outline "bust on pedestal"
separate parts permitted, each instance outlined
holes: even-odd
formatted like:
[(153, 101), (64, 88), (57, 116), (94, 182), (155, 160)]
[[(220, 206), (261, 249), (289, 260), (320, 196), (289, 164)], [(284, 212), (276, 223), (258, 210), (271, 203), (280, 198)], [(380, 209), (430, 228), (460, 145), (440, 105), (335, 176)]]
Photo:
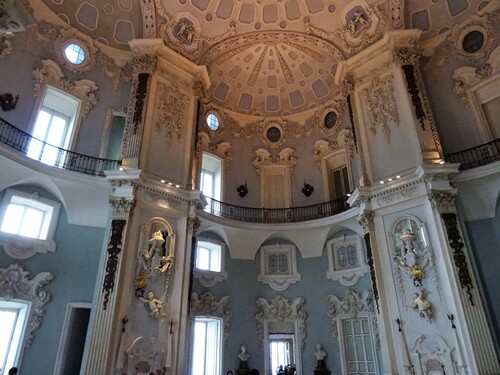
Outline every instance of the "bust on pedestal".
[(248, 360), (250, 356), (246, 351), (246, 347), (242, 344), (240, 354), (239, 352), (238, 357), (240, 360), (240, 368), (238, 371), (238, 375), (248, 375), (249, 373)]
[(322, 349), (320, 344), (316, 344), (316, 350), (314, 353), (315, 358), (316, 356), (317, 362), (314, 372), (315, 375), (330, 375), (330, 371), (326, 366), (325, 360), (326, 354)]

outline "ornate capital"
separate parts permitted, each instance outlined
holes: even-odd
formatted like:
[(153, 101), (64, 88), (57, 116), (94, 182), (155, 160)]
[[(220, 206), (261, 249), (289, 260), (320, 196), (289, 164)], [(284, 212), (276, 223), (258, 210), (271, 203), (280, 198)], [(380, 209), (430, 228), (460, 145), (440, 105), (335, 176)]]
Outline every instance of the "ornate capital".
[(401, 48), (396, 48), (393, 53), (393, 55), (394, 61), (402, 65), (414, 65), (418, 64), (420, 55), (419, 51), (415, 48), (405, 47), (399, 47)]
[(447, 190), (445, 191), (433, 190), (430, 195), (430, 199), (433, 206), (435, 208), (441, 213), (445, 213), (456, 212), (455, 199), (457, 198), (457, 194), (456, 190)]
[(358, 222), (363, 229), (365, 233), (369, 232), (374, 226), (373, 213), (372, 211), (364, 210), (357, 218)]
[(194, 216), (189, 216), (187, 226), (188, 224), (188, 229), (192, 234), (196, 234), (201, 224), (201, 221), (198, 217)]
[(135, 204), (135, 200), (131, 198), (117, 197), (112, 197), (109, 201), (113, 209), (113, 219), (128, 219), (130, 213)]
[(132, 61), (133, 72), (136, 74), (143, 73), (151, 73), (156, 70), (157, 60), (156, 56), (147, 54), (137, 54), (133, 56)]

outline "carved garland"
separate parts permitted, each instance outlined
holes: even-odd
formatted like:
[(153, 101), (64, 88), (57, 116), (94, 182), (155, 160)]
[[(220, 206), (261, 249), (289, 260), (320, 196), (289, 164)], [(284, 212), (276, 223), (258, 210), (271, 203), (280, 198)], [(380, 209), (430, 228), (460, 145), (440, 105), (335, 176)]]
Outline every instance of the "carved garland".
[(377, 77), (371, 81), (369, 88), (363, 90), (368, 107), (367, 110), (370, 121), (370, 130), (375, 136), (377, 127), (381, 127), (386, 139), (389, 144), (390, 140), (390, 132), (389, 124), (392, 123), (399, 127), (399, 117), (395, 100), (392, 82), (393, 78), (392, 74), (380, 79)]
[(176, 84), (172, 84), (169, 86), (163, 83), (159, 83), (159, 101), (157, 117), (155, 128), (156, 132), (159, 133), (164, 129), (166, 129), (166, 144), (168, 145), (172, 137), (172, 133), (176, 133), (178, 139), (181, 139), (183, 133), (184, 121), (184, 114), (186, 111), (186, 107), (189, 102), (189, 97), (179, 92), (179, 89)]
[(339, 324), (343, 317), (351, 318), (355, 318), (361, 313), (367, 314), (372, 327), (375, 340), (375, 346), (378, 351), (380, 347), (379, 333), (376, 316), (374, 312), (373, 293), (369, 290), (364, 290), (361, 295), (352, 290), (348, 290), (343, 299), (341, 299), (334, 295), (328, 295), (327, 300), (332, 306), (332, 308), (327, 314), (330, 319), (330, 328), (338, 346), (339, 334)]
[(11, 42), (13, 41), (14, 37), (13, 35), (4, 34), (0, 36), (0, 59), (2, 59), (13, 51), (12, 43)]
[(30, 320), (27, 326), (27, 333), (28, 339), (26, 345), (30, 345), (34, 339), (34, 331), (43, 323), (44, 309), (45, 304), (50, 301), (50, 295), (45, 291), (38, 289), (48, 284), (53, 280), (52, 274), (48, 272), (42, 272), (37, 275), (31, 280), (28, 279), (29, 273), (23, 269), (21, 265), (17, 264), (11, 264), (5, 269), (0, 269), (0, 298), (8, 301), (15, 299), (31, 301), (33, 308), (33, 312), (30, 312)]
[(104, 293), (103, 309), (106, 310), (110, 294), (113, 292), (115, 280), (115, 276), (117, 269), (119, 260), (118, 257), (122, 249), (122, 241), (123, 233), (127, 220), (112, 220), (110, 238), (107, 249), (108, 253), (108, 257), (106, 265), (106, 272), (103, 284), (103, 288), (102, 292)]
[(200, 295), (195, 292), (192, 293), (190, 307), (190, 316), (208, 316), (217, 317), (223, 319), (224, 330), (223, 328), (224, 336), (223, 338), (224, 342), (224, 346), (227, 346), (227, 339), (230, 333), (230, 321), (232, 316), (232, 312), (226, 309), (228, 304), (231, 300), (231, 296), (224, 296), (217, 300), (213, 294), (207, 291)]
[(264, 298), (257, 299), (256, 303), (260, 311), (254, 316), (257, 321), (257, 333), (259, 338), (260, 346), (263, 347), (264, 339), (264, 325), (266, 321), (277, 321), (282, 322), (288, 320), (292, 320), (298, 323), (298, 332), (302, 351), (304, 350), (305, 340), (307, 334), (305, 322), (308, 317), (306, 312), (300, 310), (305, 302), (305, 298), (295, 298), (291, 304), (288, 299), (281, 295), (277, 295), (270, 303)]
[(34, 88), (35, 96), (38, 96), (40, 89), (44, 83), (58, 88), (76, 97), (82, 101), (82, 110), (81, 108), (82, 117), (85, 118), (89, 113), (98, 101), (98, 99), (95, 93), (98, 89), (97, 85), (93, 81), (85, 79), (74, 81), (66, 80), (59, 66), (53, 60), (42, 60), (42, 68), (33, 70), (33, 74), (35, 81)]
[(464, 288), (468, 296), (470, 303), (474, 306), (471, 290), (473, 288), (472, 279), (469, 273), (467, 261), (466, 257), (463, 251), (464, 245), (458, 226), (457, 217), (455, 213), (443, 213), (441, 214), (448, 236), (449, 245), (453, 250), (453, 257), (458, 273), (460, 283), (462, 288)]

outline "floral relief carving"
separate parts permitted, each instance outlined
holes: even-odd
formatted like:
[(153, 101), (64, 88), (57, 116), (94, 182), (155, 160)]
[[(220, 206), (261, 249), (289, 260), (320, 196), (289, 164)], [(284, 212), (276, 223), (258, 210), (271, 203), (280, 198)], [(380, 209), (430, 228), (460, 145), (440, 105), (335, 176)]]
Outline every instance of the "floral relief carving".
[(190, 316), (208, 316), (217, 317), (223, 319), (224, 329), (223, 328), (224, 336), (224, 346), (227, 346), (227, 339), (230, 333), (230, 322), (232, 315), (232, 311), (227, 310), (227, 306), (231, 300), (231, 296), (223, 296), (218, 301), (213, 294), (207, 291), (200, 295), (195, 292), (192, 293), (190, 305)]
[(369, 88), (363, 90), (367, 105), (367, 110), (370, 121), (370, 130), (374, 136), (377, 132), (377, 127), (381, 127), (388, 144), (390, 141), (390, 135), (391, 131), (389, 125), (392, 123), (399, 127), (399, 118), (395, 98), (393, 92), (393, 86), (392, 84), (393, 76), (389, 75), (382, 78), (376, 78), (371, 81)]
[(42, 85), (47, 84), (58, 88), (76, 97), (82, 101), (81, 113), (83, 118), (86, 117), (98, 101), (96, 94), (98, 88), (94, 81), (86, 79), (75, 81), (70, 81), (64, 78), (64, 76), (59, 66), (53, 60), (42, 60), (42, 67), (33, 71), (33, 74), (35, 82), (34, 86), (35, 96), (38, 95)]
[(27, 328), (27, 336), (28, 338), (27, 345), (31, 344), (34, 338), (34, 331), (42, 324), (44, 315), (44, 306), (50, 299), (50, 295), (45, 291), (39, 289), (51, 282), (53, 278), (52, 274), (48, 272), (42, 272), (35, 276), (33, 279), (29, 280), (29, 272), (25, 271), (20, 264), (12, 264), (4, 269), (0, 269), (0, 298), (9, 301), (14, 299), (26, 301), (30, 302), (33, 309), (30, 313), (30, 319)]
[(289, 166), (290, 175), (293, 175), (298, 158), (294, 155), (295, 151), (293, 148), (288, 147), (283, 149), (277, 154), (272, 154), (265, 149), (260, 148), (255, 151), (256, 157), (253, 161), (254, 168), (259, 176), (262, 166), (274, 164), (283, 164)]
[(156, 16), (154, 0), (141, 0), (141, 7), (143, 23), (143, 36), (146, 38), (156, 38)]
[(181, 93), (177, 85), (173, 84), (169, 86), (163, 83), (159, 83), (158, 95), (159, 99), (158, 111), (156, 117), (155, 129), (158, 134), (164, 129), (166, 132), (166, 144), (169, 144), (172, 137), (173, 133), (177, 134), (177, 139), (181, 139), (182, 137), (184, 125), (184, 114), (190, 98), (186, 95)]
[(360, 294), (353, 290), (348, 290), (345, 294), (343, 299), (341, 299), (335, 295), (328, 295), (327, 300), (333, 308), (327, 312), (327, 314), (330, 320), (330, 328), (338, 346), (339, 336), (339, 325), (341, 324), (341, 320), (347, 318), (355, 318), (359, 316), (367, 316), (370, 321), (375, 340), (375, 345), (378, 351), (380, 345), (379, 334), (375, 311), (373, 292), (370, 290), (365, 290)]
[(305, 339), (307, 334), (306, 331), (306, 325), (305, 323), (308, 317), (306, 312), (302, 311), (302, 307), (305, 303), (305, 299), (300, 297), (294, 299), (291, 304), (288, 299), (281, 295), (277, 295), (269, 304), (268, 299), (262, 298), (257, 299), (256, 303), (259, 310), (255, 316), (257, 323), (257, 333), (261, 346), (263, 346), (264, 340), (264, 328), (266, 321), (277, 321), (281, 322), (286, 321), (293, 321), (297, 323), (299, 338), (300, 338), (302, 351), (304, 350)]

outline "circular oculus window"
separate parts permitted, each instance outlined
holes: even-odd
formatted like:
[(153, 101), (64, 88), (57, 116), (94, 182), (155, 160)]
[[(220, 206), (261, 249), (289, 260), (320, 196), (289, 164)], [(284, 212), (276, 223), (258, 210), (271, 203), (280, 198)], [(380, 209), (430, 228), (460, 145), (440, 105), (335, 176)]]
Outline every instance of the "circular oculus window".
[(69, 62), (75, 65), (80, 65), (85, 61), (86, 55), (85, 50), (78, 44), (73, 42), (69, 44), (64, 48), (64, 55)]
[(217, 131), (220, 127), (220, 123), (219, 119), (217, 115), (213, 113), (209, 113), (206, 118), (206, 122), (208, 127), (213, 131)]
[(269, 127), (266, 133), (267, 138), (270, 142), (275, 143), (277, 143), (281, 138), (281, 131), (279, 128), (275, 126), (270, 126), (272, 127)]
[(337, 112), (333, 111), (331, 111), (327, 113), (324, 119), (324, 127), (327, 129), (333, 129), (337, 122), (338, 118), (338, 116)]
[(477, 30), (472, 30), (465, 35), (462, 40), (462, 47), (465, 52), (469, 54), (473, 54), (481, 50), (485, 43), (485, 35), (481, 31)]

